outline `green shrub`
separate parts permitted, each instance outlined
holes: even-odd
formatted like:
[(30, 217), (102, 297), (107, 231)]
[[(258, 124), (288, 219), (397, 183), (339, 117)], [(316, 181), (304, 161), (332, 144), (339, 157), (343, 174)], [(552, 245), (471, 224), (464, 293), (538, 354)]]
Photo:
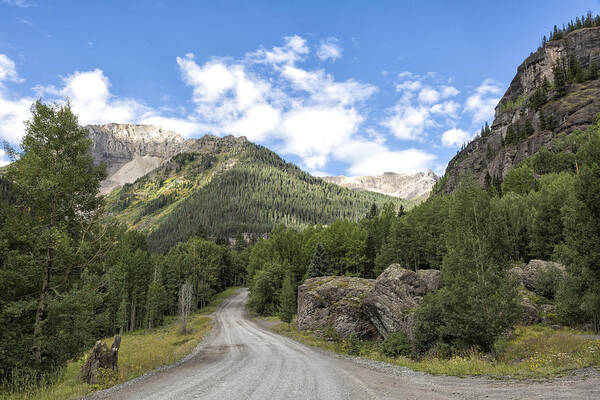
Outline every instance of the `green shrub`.
[(557, 268), (553, 266), (549, 266), (549, 267), (540, 272), (536, 278), (535, 293), (548, 299), (553, 300), (562, 280), (562, 275), (561, 271)]
[(397, 332), (389, 334), (381, 343), (380, 346), (380, 351), (385, 355), (389, 357), (409, 356), (411, 352), (411, 346), (408, 339), (406, 334), (402, 332)]
[(360, 354), (360, 349), (361, 345), (360, 340), (355, 333), (352, 333), (349, 337), (347, 341), (347, 353), (350, 355), (355, 355), (355, 356)]

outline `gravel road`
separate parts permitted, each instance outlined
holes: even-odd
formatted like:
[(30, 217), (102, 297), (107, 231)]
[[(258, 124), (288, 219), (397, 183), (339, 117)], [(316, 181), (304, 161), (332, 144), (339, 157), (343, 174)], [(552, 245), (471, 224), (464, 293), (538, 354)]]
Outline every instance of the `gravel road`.
[(271, 400), (288, 399), (321, 399), (325, 400), (346, 399), (572, 399), (600, 399), (600, 375), (596, 369), (587, 369), (569, 377), (537, 381), (506, 381), (483, 378), (462, 378), (430, 375), (368, 360), (340, 356), (309, 348), (290, 339), (270, 332), (247, 318), (244, 305), (249, 292), (243, 290), (220, 305), (215, 314), (215, 327), (194, 356), (175, 366), (94, 395), (93, 399), (175, 399), (179, 400), (192, 399), (234, 400), (241, 399)]

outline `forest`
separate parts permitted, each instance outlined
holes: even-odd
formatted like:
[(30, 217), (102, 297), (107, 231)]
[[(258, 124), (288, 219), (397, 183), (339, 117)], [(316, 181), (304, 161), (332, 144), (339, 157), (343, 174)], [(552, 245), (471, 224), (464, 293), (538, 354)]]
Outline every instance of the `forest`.
[(94, 165), (89, 149), (91, 143), (84, 128), (80, 127), (69, 105), (46, 105), (38, 101), (32, 108), (32, 118), (26, 123), (26, 132), (19, 152), (11, 150), (14, 161), (1, 172), (0, 181), (0, 326), (0, 384), (7, 385), (16, 377), (28, 376), (37, 379), (64, 366), (68, 360), (79, 357), (92, 346), (97, 339), (142, 328), (151, 328), (161, 324), (165, 315), (177, 314), (179, 290), (186, 283), (192, 288), (193, 309), (202, 308), (214, 294), (228, 287), (244, 284), (247, 253), (244, 240), (238, 240), (239, 246), (232, 247), (194, 236), (172, 248), (164, 254), (149, 253), (145, 235), (104, 219), (104, 199), (97, 194), (104, 175), (104, 167)]
[(491, 351), (496, 340), (520, 319), (520, 296), (516, 280), (508, 271), (514, 266), (536, 259), (559, 261), (568, 267), (566, 278), (562, 279), (559, 274), (545, 276), (539, 295), (556, 306), (558, 322), (568, 326), (586, 326), (598, 332), (600, 325), (600, 121), (587, 130), (556, 137), (550, 149), (543, 149), (508, 172), (503, 182), (488, 180), (483, 188), (472, 179), (465, 179), (454, 194), (438, 194), (407, 212), (388, 204), (379, 210), (374, 204), (359, 223), (341, 219), (328, 226), (314, 226), (301, 231), (280, 227), (266, 240), (259, 241), (250, 251), (247, 280), (251, 290), (249, 306), (259, 314), (277, 314), (289, 321), (296, 304), (290, 304), (298, 287), (307, 277), (330, 274), (373, 278), (393, 262), (413, 271), (425, 268), (441, 269), (443, 288), (427, 296), (416, 311), (415, 346), (417, 358), (433, 347), (456, 351), (474, 347), (482, 351)]

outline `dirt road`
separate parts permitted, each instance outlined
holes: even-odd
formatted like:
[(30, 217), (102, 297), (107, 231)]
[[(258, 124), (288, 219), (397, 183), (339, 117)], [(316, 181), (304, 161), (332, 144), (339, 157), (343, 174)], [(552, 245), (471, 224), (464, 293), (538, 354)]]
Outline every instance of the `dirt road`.
[(216, 311), (215, 328), (197, 354), (178, 366), (147, 376), (96, 395), (92, 398), (161, 400), (166, 399), (200, 399), (223, 400), (251, 399), (262, 400), (297, 399), (321, 399), (325, 400), (348, 399), (573, 399), (600, 399), (600, 374), (592, 368), (570, 377), (534, 382), (511, 382), (480, 378), (436, 377), (402, 368), (358, 359), (354, 360), (311, 349), (292, 340), (266, 330), (247, 318), (244, 305), (248, 294), (246, 290), (240, 293), (226, 300)]

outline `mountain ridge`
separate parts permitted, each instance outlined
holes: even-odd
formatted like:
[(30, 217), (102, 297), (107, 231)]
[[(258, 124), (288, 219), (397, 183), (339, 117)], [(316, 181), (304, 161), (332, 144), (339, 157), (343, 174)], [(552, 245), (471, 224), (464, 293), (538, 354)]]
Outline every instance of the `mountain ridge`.
[(361, 190), (375, 192), (408, 200), (426, 198), (439, 179), (439, 178), (431, 169), (413, 174), (408, 174), (389, 172), (385, 172), (381, 175), (367, 176), (346, 176), (342, 175), (336, 176), (327, 176), (321, 178), (326, 181), (332, 183), (354, 190)]

